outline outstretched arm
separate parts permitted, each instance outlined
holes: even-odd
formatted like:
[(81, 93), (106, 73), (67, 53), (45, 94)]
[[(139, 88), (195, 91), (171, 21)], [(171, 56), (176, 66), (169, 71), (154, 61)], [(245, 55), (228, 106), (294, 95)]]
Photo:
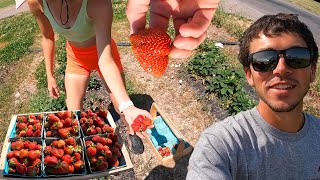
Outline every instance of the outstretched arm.
[[(119, 105), (121, 103), (131, 101), (127, 93), (119, 70), (113, 58), (111, 48), (111, 36), (112, 14), (112, 5), (110, 0), (96, 0), (94, 1), (89, 1), (90, 5), (88, 7), (88, 14), (94, 19), (95, 23), (96, 37), (96, 41), (98, 52), (99, 61), (98, 64), (104, 79), (114, 96)], [(126, 120), (129, 127), (130, 134), (134, 134), (131, 125), (136, 117), (140, 114), (145, 115), (150, 118), (152, 117), (147, 111), (139, 109), (134, 106), (130, 106), (123, 110), (123, 112)]]

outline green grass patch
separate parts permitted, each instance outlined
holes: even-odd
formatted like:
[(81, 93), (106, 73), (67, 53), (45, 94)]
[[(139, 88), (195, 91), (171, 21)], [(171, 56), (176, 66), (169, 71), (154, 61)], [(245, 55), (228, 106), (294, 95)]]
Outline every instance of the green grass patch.
[(36, 33), (38, 33), (39, 29), (33, 16), (29, 13), (23, 13), (23, 14), (6, 18), (0, 21), (0, 42), (6, 45), (0, 49), (0, 63), (10, 63), (17, 60), (25, 55), (30, 52), (30, 49), (34, 41)]
[(243, 17), (238, 15), (225, 12), (220, 6), (215, 13), (214, 17), (213, 18), (212, 23), (218, 27), (222, 27), (228, 31), (231, 34), (235, 36), (239, 39), (240, 39), (245, 31), (252, 23), (252, 21)]
[(14, 5), (15, 4), (15, 0), (1, 0), (0, 3), (0, 8), (4, 8), (10, 6), (10, 5)]
[(318, 15), (320, 15), (320, 1), (317, 2), (316, 0), (289, 0), (289, 2), (290, 2), (305, 9), (314, 13)]
[(220, 49), (214, 45), (214, 43), (205, 41), (200, 47), (199, 45), (198, 52), (188, 64), (187, 68), (190, 73), (197, 79), (205, 82), (206, 92), (210, 98), (212, 94), (219, 99), (218, 100), (222, 108), (226, 109), (230, 114), (234, 114), (251, 108), (256, 104), (242, 89), (245, 83), (244, 73), (231, 67), (227, 62), (224, 54), (220, 52)]

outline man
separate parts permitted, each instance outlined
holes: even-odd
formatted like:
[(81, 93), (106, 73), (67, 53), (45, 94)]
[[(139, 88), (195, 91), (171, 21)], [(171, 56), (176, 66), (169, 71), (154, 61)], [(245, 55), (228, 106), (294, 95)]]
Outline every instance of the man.
[(243, 66), (248, 83), (255, 89), (259, 98), (258, 105), (252, 109), (227, 118), (214, 124), (203, 132), (190, 158), (187, 179), (304, 179), (320, 179), (320, 120), (312, 115), (303, 112), (303, 99), (309, 89), (310, 84), (315, 81), (316, 73), (316, 65), (318, 58), (318, 48), (310, 31), (305, 24), (299, 21), (296, 15), (282, 14), (266, 15), (255, 22), (245, 33), (240, 46), (239, 60)]

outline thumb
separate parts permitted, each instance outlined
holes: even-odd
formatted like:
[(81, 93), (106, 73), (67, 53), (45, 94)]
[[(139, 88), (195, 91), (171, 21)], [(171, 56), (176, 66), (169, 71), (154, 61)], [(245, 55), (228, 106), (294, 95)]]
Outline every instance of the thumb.
[(144, 28), (146, 24), (146, 14), (149, 9), (150, 0), (128, 0), (127, 9), (126, 8), (126, 13), (130, 26), (130, 34), (138, 32), (139, 30)]

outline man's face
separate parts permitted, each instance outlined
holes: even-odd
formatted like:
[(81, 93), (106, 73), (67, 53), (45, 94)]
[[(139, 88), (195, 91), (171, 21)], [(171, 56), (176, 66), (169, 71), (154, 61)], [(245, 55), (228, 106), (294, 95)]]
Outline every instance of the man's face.
[[(304, 96), (305, 96), (309, 89), (309, 85), (315, 80), (315, 75), (316, 67), (311, 65), (305, 68), (296, 69), (292, 68), (286, 64), (284, 56), (281, 54), (278, 64), (274, 70), (267, 72), (259, 72), (254, 70), (251, 63), (249, 68), (245, 70), (247, 80), (252, 87), (255, 87), (257, 93), (260, 99), (258, 107), (263, 106), (267, 107), (276, 112), (288, 112), (294, 110), (299, 104), (302, 105)], [(307, 47), (307, 46), (303, 39), (296, 35), (292, 34), (284, 34), (268, 37), (261, 33), (260, 34), (259, 38), (256, 38), (250, 43), (249, 54), (264, 50), (284, 50), (293, 47)]]

